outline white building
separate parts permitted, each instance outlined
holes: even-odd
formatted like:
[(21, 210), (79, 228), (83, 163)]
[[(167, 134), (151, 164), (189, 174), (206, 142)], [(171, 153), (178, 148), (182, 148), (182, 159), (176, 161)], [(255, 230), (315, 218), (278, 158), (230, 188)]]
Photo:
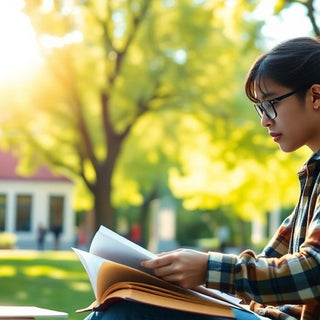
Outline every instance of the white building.
[[(49, 231), (46, 233), (44, 249), (69, 249), (74, 243), (75, 220), (72, 208), (72, 195), (73, 183), (65, 177), (55, 175), (46, 167), (40, 167), (34, 175), (26, 177), (17, 174), (16, 169), (18, 161), (11, 153), (0, 151), (0, 232), (8, 232), (16, 234), (18, 248), (37, 248), (37, 241), (38, 227), (42, 224)], [(59, 235), (57, 243), (54, 235), (54, 229)]]

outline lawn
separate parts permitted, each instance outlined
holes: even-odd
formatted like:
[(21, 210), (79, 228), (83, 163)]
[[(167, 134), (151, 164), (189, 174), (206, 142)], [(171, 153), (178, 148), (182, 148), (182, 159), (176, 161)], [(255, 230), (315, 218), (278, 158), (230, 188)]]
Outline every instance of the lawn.
[(42, 252), (18, 250), (0, 250), (0, 305), (28, 305), (57, 310), (69, 313), (68, 319), (75, 320), (84, 319), (87, 313), (77, 314), (75, 310), (89, 305), (94, 299), (90, 283), (80, 261), (72, 251), (46, 251)]

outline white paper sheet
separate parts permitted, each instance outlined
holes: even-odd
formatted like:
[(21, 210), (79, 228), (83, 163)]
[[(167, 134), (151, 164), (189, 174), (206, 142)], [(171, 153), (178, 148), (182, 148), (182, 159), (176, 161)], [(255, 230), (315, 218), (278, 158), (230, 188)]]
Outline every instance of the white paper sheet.
[(149, 273), (152, 271), (142, 268), (140, 264), (142, 262), (140, 261), (156, 258), (156, 255), (123, 237), (107, 228), (101, 225), (99, 229), (95, 235), (92, 241), (90, 248), (90, 253), (94, 254), (103, 258), (141, 270)]

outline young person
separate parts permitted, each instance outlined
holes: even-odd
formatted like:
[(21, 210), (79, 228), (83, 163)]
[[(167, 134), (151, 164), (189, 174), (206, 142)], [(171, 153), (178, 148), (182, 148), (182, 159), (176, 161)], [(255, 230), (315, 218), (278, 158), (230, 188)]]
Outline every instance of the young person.
[[(298, 173), (301, 191), (297, 204), (291, 215), (287, 217), (260, 255), (256, 255), (252, 250), (247, 250), (238, 255), (210, 252), (206, 253), (185, 249), (160, 254), (156, 259), (144, 261), (142, 266), (152, 269), (156, 275), (165, 280), (176, 283), (187, 288), (192, 288), (202, 284), (228, 293), (235, 294), (250, 302), (250, 307), (258, 314), (271, 319), (294, 319), (313, 320), (320, 319), (320, 139), (320, 42), (315, 39), (303, 37), (289, 40), (280, 44), (257, 60), (249, 71), (245, 84), (245, 90), (249, 99), (254, 102), (254, 106), (261, 119), (261, 125), (265, 127), (270, 137), (284, 152), (292, 152), (305, 145), (309, 147), (313, 153)], [(94, 312), (87, 319), (116, 319), (149, 320), (171, 319), (216, 320), (218, 318), (163, 309), (136, 303), (118, 302), (106, 312)], [(236, 319), (256, 319), (255, 315), (236, 311)]]

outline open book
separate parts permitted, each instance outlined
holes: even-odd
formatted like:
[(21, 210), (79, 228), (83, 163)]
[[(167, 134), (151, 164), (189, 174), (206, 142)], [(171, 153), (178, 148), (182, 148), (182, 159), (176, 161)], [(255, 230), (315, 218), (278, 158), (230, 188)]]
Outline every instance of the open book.
[(87, 273), (95, 295), (96, 300), (88, 307), (77, 311), (105, 310), (113, 303), (120, 300), (128, 300), (179, 310), (223, 317), (230, 319), (235, 319), (232, 308), (244, 308), (239, 304), (240, 300), (216, 290), (208, 289), (204, 287), (199, 287), (199, 290), (191, 290), (180, 287), (156, 277), (150, 273), (150, 270), (144, 269), (140, 266), (141, 261), (155, 258), (156, 255), (103, 226), (102, 225), (95, 235), (92, 241), (89, 252), (77, 249), (74, 249), (85, 269)]

